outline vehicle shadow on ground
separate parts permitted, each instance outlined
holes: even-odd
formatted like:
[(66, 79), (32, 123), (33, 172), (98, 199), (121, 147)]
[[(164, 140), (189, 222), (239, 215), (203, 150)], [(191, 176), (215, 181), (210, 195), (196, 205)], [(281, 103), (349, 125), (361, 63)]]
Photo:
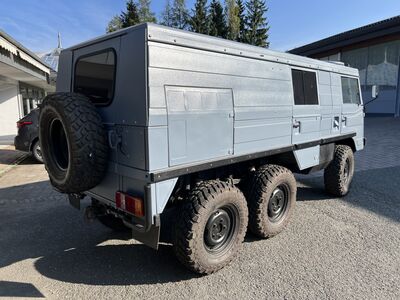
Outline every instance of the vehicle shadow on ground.
[[(21, 186), (0, 189), (0, 199), (5, 200), (0, 206), (0, 268), (30, 258), (37, 259), (34, 266), (41, 275), (60, 281), (93, 285), (129, 285), (152, 284), (190, 280), (197, 277), (178, 263), (173, 254), (171, 246), (162, 244), (158, 252), (136, 242), (127, 242), (130, 238), (130, 234), (117, 234), (97, 223), (86, 226), (82, 219), (83, 212), (79, 213), (68, 205), (64, 195), (54, 192), (47, 181)], [(298, 201), (342, 201), (391, 219), (400, 222), (400, 197), (398, 193), (400, 186), (400, 167), (392, 168), (369, 170), (356, 173), (351, 193), (342, 199), (337, 199), (326, 194), (323, 189), (323, 181), (320, 177), (303, 179), (299, 183)], [(259, 240), (249, 234), (245, 242)], [(121, 240), (121, 242), (106, 242), (110, 240)], [(32, 199), (25, 199), (29, 194)]]
[(27, 155), (25, 159), (20, 163), (18, 164), (21, 165), (40, 165), (44, 163), (42, 163), (37, 161), (33, 156)]
[(15, 164), (15, 161), (20, 158), (26, 155), (24, 152), (16, 151), (18, 150), (4, 149), (0, 149), (0, 164), (7, 165), (11, 165)]
[(5, 281), (0, 281), (0, 297), (8, 297), (6, 298), (14, 297), (35, 298), (44, 298), (43, 294), (32, 284), (28, 283), (17, 282)]
[(187, 270), (177, 262), (173, 254), (172, 246), (168, 245), (160, 245), (158, 251), (151, 249), (143, 244), (135, 244), (133, 245), (109, 245), (90, 247), (81, 247), (47, 256), (39, 259), (35, 264), (36, 269), (42, 274), (47, 277), (62, 281), (73, 283), (80, 283), (92, 285), (130, 285), (153, 284), (171, 282), (177, 282), (197, 277), (199, 276)]
[[(307, 177), (296, 178), (299, 184), (297, 197), (297, 201), (344, 201), (349, 204), (355, 206), (365, 209), (395, 221), (400, 222), (400, 195), (398, 192), (400, 189), (400, 167), (391, 167), (389, 168), (373, 169), (355, 172), (351, 188), (349, 194), (342, 198), (337, 198), (329, 194), (325, 191), (323, 177)], [(376, 195), (376, 197), (371, 197), (371, 195)]]
[[(95, 221), (86, 225), (83, 219), (83, 211), (79, 212), (67, 204), (66, 196), (53, 191), (48, 181), (34, 183), (0, 189), (0, 268), (7, 267), (14, 263), (28, 259), (37, 259), (35, 266), (39, 273), (49, 278), (61, 281), (94, 285), (123, 285), (152, 284), (187, 280), (198, 276), (184, 268), (175, 258), (171, 245), (161, 244), (158, 251), (131, 240), (131, 232), (116, 233)], [(87, 198), (82, 206), (90, 204)]]

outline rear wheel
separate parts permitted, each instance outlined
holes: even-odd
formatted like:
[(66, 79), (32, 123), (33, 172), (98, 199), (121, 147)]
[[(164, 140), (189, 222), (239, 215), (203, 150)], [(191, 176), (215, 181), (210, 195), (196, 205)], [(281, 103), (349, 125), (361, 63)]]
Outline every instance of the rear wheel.
[(35, 141), (32, 147), (32, 154), (33, 156), (38, 162), (43, 163), (43, 158), (41, 149), (40, 144), (38, 139), (37, 141)]
[(249, 205), (249, 229), (256, 235), (263, 238), (268, 238), (274, 236), (282, 231), (288, 223), (293, 212), (295, 205), (297, 188), (296, 181), (291, 171), (283, 167), (276, 165), (267, 165), (254, 172), (248, 186), (247, 197)]
[(349, 191), (350, 187), (354, 174), (354, 168), (355, 164), (353, 152), (350, 146), (344, 145), (336, 145), (335, 151), (334, 158), (324, 172), (324, 182), (326, 191), (331, 194), (335, 196), (341, 197), (346, 195)]
[(246, 201), (241, 191), (234, 186), (222, 181), (214, 180), (201, 183), (190, 194), (187, 201), (181, 208), (176, 226), (174, 244), (174, 249), (178, 260), (191, 270), (200, 274), (209, 274), (219, 270), (231, 262), (237, 254), (241, 246), (246, 232), (248, 219), (248, 213)]

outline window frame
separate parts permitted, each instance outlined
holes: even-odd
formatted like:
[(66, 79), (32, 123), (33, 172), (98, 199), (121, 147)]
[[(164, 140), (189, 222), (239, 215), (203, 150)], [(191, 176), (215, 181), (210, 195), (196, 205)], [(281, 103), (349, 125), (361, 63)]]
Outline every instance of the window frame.
[(81, 55), (75, 60), (73, 74), (73, 91), (75, 94), (76, 80), (76, 73), (77, 65), (81, 59), (82, 59), (109, 52), (112, 52), (114, 56), (114, 71), (113, 78), (112, 95), (109, 100), (109, 101), (102, 103), (96, 103), (91, 100), (90, 97), (87, 96), (95, 106), (100, 106), (104, 107), (108, 106), (114, 101), (115, 95), (116, 80), (117, 70), (117, 63), (118, 61), (117, 54), (116, 50), (112, 47), (108, 47), (100, 50)]
[[(320, 104), (319, 92), (318, 77), (318, 72), (315, 70), (298, 67), (294, 66), (295, 67), (291, 67), (291, 78), (293, 94), (293, 105), (296, 106), (304, 107), (307, 106), (319, 106)], [(315, 74), (316, 94), (317, 103), (315, 104), (306, 104), (308, 103), (300, 104), (296, 104), (296, 102), (294, 90), (293, 71), (297, 71), (313, 73)], [(302, 73), (302, 83), (303, 87), (304, 99), (306, 100), (305, 96), (306, 96), (304, 89), (304, 77)]]
[[(361, 88), (360, 79), (359, 77), (355, 77), (350, 75), (345, 75), (341, 74), (340, 77), (341, 88), (342, 98), (342, 105), (356, 105), (360, 106), (363, 105)], [(342, 78), (353, 79), (357, 80), (357, 84), (359, 97), (359, 103), (352, 103), (354, 102), (346, 103), (344, 102), (343, 85)]]

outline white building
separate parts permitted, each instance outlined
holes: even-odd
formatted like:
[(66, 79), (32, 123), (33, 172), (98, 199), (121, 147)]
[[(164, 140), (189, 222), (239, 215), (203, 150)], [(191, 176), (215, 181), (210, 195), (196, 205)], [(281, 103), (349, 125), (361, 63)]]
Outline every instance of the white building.
[(0, 30), (0, 144), (12, 144), (14, 138), (17, 133), (16, 122), (25, 115), (35, 108), (47, 93), (55, 91), (55, 87), (50, 84), (50, 75), (51, 71), (50, 67), (41, 61), (40, 58), (20, 44), (4, 32)]

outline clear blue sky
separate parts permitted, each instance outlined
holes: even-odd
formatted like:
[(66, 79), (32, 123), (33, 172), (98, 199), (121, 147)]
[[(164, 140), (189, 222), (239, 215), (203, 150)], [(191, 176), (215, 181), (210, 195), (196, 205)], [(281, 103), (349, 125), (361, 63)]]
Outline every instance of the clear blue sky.
[[(6, 32), (32, 51), (39, 52), (47, 51), (57, 46), (57, 32), (61, 31), (63, 47), (67, 47), (88, 39), (104, 34), (106, 25), (112, 16), (119, 13), (125, 7), (125, 0), (1, 0), (0, 21), (0, 28)], [(334, 34), (400, 14), (400, 0), (337, 0), (331, 1), (305, 0), (301, 1), (291, 0), (266, 0), (270, 10), (267, 14), (270, 24), (270, 38), (271, 48), (284, 51)], [(152, 9), (159, 15), (164, 5), (165, 0), (152, 0)], [(187, 0), (188, 8), (192, 7), (194, 0)]]

